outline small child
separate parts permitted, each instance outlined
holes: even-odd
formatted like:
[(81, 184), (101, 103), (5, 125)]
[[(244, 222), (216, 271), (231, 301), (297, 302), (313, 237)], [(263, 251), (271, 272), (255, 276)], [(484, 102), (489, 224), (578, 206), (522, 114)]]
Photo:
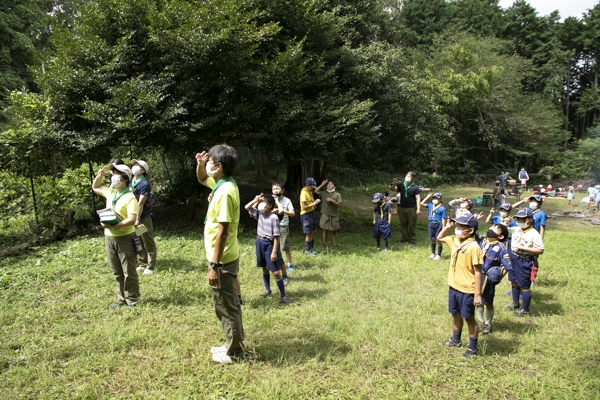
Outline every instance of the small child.
[[(478, 339), (478, 326), (475, 317), (475, 307), (480, 307), (482, 303), (481, 294), (481, 266), (483, 262), (483, 254), (480, 247), (474, 237), (478, 227), (478, 221), (476, 217), (466, 210), (460, 217), (449, 220), (438, 236), (438, 240), (445, 243), (452, 249), (451, 262), (448, 277), (449, 292), (448, 301), (448, 310), (453, 316), (453, 336), (445, 342), (445, 347), (462, 347), (461, 336), (463, 324), (463, 319), (468, 323), (469, 345), (462, 358), (475, 359), (478, 353), (477, 345)], [(455, 234), (447, 237), (447, 234), (456, 223)]]
[(594, 201), (594, 206), (593, 210), (596, 211), (598, 211), (600, 202), (600, 185), (596, 185), (595, 187), (596, 191), (596, 195)]
[[(445, 224), (447, 217), (446, 209), (442, 204), (442, 193), (436, 193), (432, 194), (430, 193), (420, 204), (428, 208), (428, 230), (430, 241), (431, 253), (429, 258), (437, 261), (441, 259), (442, 247), (441, 243), (437, 241), (437, 236)], [(436, 243), (437, 245), (437, 256), (435, 252)], [(429, 204), (428, 200), (431, 198), (433, 198)]]
[(492, 332), (492, 321), (494, 314), (494, 307), (495, 287), (512, 267), (510, 261), (510, 255), (505, 244), (508, 237), (509, 231), (507, 226), (503, 224), (493, 224), (487, 232), (485, 237), (479, 237), (480, 241), (480, 245), (484, 258), (484, 263), (481, 269), (482, 275), (482, 305), (485, 305), (486, 311), (486, 316), (484, 321), (483, 312), (483, 306), (476, 309), (476, 317), (481, 326), (480, 332), (484, 335)]
[(381, 250), (380, 243), (382, 237), (384, 241), (384, 251), (388, 251), (388, 244), (391, 239), (391, 221), (392, 217), (391, 210), (391, 205), (389, 201), (385, 201), (383, 193), (376, 193), (372, 201), (375, 204), (373, 218), (374, 229), (373, 238), (375, 238), (377, 243), (377, 251)]
[[(536, 255), (541, 255), (544, 251), (544, 246), (543, 241), (539, 232), (535, 230), (533, 226), (534, 222), (533, 213), (530, 208), (521, 208), (515, 218), (518, 227), (512, 229), (511, 258), (512, 270), (509, 270), (509, 279), (512, 285), (512, 292), (513, 304), (507, 307), (510, 310), (514, 310), (516, 316), (525, 316), (529, 314), (529, 308), (531, 301), (532, 295), (530, 290), (532, 281), (531, 277)], [(522, 308), (519, 304), (520, 296), (523, 301)]]
[(287, 285), (289, 281), (287, 273), (290, 272), (290, 273), (294, 272), (289, 234), (289, 218), (295, 216), (295, 213), (293, 205), (290, 199), (284, 196), (284, 192), (285, 192), (283, 183), (279, 182), (274, 182), (272, 185), (272, 194), (274, 197), (276, 204), (276, 214), (278, 215), (280, 222), (280, 249), (286, 253), (287, 267), (284, 263), (281, 268), (284, 284)]
[(280, 231), (278, 216), (271, 212), (275, 207), (275, 201), (273, 197), (260, 194), (245, 206), (245, 209), (249, 211), (250, 215), (258, 221), (257, 228), (256, 251), (257, 267), (262, 267), (263, 274), (262, 279), (266, 290), (259, 296), (266, 297), (272, 294), (270, 286), (270, 271), (276, 279), (276, 283), (280, 292), (280, 302), (287, 305), (292, 303), (290, 299), (286, 296), (283, 279), (280, 269), (283, 261), (279, 247)]
[(314, 208), (322, 201), (319, 199), (315, 199), (313, 193), (314, 189), (316, 189), (316, 182), (314, 178), (308, 177), (305, 182), (305, 184), (300, 194), (300, 203), (301, 209), (300, 214), (300, 218), (303, 230), (305, 234), (305, 255), (313, 256), (317, 254), (316, 250), (314, 248), (314, 240), (316, 232), (316, 223), (314, 217)]
[[(339, 208), (342, 202), (341, 195), (336, 190), (336, 185), (334, 181), (330, 180), (325, 180), (327, 193), (323, 194), (321, 197), (321, 216), (319, 226), (323, 230), (322, 235), (324, 249), (327, 249), (327, 235), (330, 230), (332, 237), (333, 245), (337, 247), (337, 232), (340, 228), (339, 217)], [(314, 192), (318, 194), (323, 184)]]
[(572, 207), (572, 201), (574, 201), (575, 193), (575, 189), (573, 186), (569, 186), (567, 194), (568, 206)]
[(512, 212), (512, 207), (510, 203), (503, 203), (499, 209), (499, 216), (493, 216), (494, 213), (495, 215), (496, 209), (492, 208), (485, 222), (490, 223), (496, 225), (501, 224), (508, 227), (512, 227), (516, 226), (516, 222), (511, 219), (510, 214), (511, 210)]
[(471, 210), (473, 206), (473, 202), (469, 199), (465, 198), (459, 198), (457, 199), (451, 200), (448, 205), (453, 208), (454, 208), (455, 212), (455, 218), (457, 218), (464, 213), (467, 212), (471, 213), (470, 210)]

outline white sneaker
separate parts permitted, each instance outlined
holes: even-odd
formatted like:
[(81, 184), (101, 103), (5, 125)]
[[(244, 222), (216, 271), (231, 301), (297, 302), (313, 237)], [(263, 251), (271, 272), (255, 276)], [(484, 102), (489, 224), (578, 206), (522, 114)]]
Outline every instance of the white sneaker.
[(144, 267), (138, 266), (136, 269), (136, 271), (141, 271), (145, 269)]
[(227, 351), (227, 349), (225, 345), (222, 346), (215, 347), (211, 347), (210, 351), (211, 353), (212, 354), (221, 354), (219, 353), (225, 354)]
[(435, 255), (433, 252), (431, 255), (430, 253), (429, 259), (434, 259)]
[(213, 353), (212, 358), (213, 361), (217, 363), (224, 364), (229, 364), (233, 362), (232, 360), (227, 354), (223, 353)]
[(437, 255), (436, 254), (433, 258), (434, 261), (437, 261), (441, 259), (441, 256)]
[(153, 273), (154, 271), (149, 269), (145, 269), (143, 273), (143, 275), (149, 275)]

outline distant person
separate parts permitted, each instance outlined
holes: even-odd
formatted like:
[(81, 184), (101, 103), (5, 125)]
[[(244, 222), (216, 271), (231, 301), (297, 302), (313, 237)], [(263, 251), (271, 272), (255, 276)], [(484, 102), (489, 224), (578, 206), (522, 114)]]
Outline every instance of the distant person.
[(521, 169), (519, 172), (519, 179), (522, 187), (525, 187), (525, 190), (528, 191), (528, 186), (529, 176), (525, 168), (521, 168)]
[(503, 202), (502, 190), (500, 187), (500, 181), (496, 180), (498, 181), (495, 181), (495, 186), (493, 190), (492, 197), (494, 201), (494, 205), (493, 208), (498, 209), (499, 209)]
[(259, 194), (244, 207), (249, 213), (251, 217), (257, 220), (257, 237), (255, 241), (256, 253), (256, 266), (262, 269), (262, 279), (265, 289), (260, 296), (265, 297), (272, 295), (270, 284), (270, 274), (273, 274), (280, 293), (280, 302), (287, 305), (292, 304), (291, 300), (287, 297), (281, 272), (281, 266), (284, 264), (279, 245), (280, 241), (279, 219), (276, 214), (272, 213), (276, 206), (275, 199), (270, 195)]
[(495, 207), (491, 209), (487, 218), (485, 222), (490, 223), (496, 225), (501, 224), (505, 226), (510, 227), (516, 226), (516, 222), (509, 216), (512, 210), (512, 207), (510, 203), (503, 203), (500, 207), (498, 211), (500, 216), (495, 216), (496, 211)]
[[(132, 176), (131, 170), (125, 164), (111, 164), (100, 169), (93, 181), (92, 186), (94, 193), (106, 198), (106, 209), (110, 208), (118, 217), (113, 223), (100, 222), (100, 225), (104, 228), (105, 242), (105, 249), (109, 264), (117, 283), (117, 292), (118, 302), (111, 305), (110, 310), (121, 306), (127, 305), (127, 310), (131, 310), (138, 304), (140, 297), (139, 281), (136, 269), (136, 254), (133, 242), (134, 225), (137, 220), (139, 209), (138, 203), (129, 187)], [(110, 169), (112, 173), (110, 187), (102, 186), (103, 178)]]
[(373, 237), (376, 241), (376, 249), (381, 251), (381, 239), (384, 239), (384, 251), (389, 251), (389, 242), (391, 239), (391, 205), (389, 201), (386, 201), (385, 196), (381, 193), (376, 193), (372, 201), (375, 204), (373, 214), (373, 220), (374, 230)]
[[(539, 233), (533, 228), (533, 211), (529, 208), (522, 208), (515, 217), (517, 226), (512, 232), (511, 255), (511, 262), (513, 269), (509, 271), (509, 279), (512, 285), (512, 294), (513, 304), (506, 308), (510, 310), (514, 310), (516, 315), (521, 317), (529, 315), (531, 299), (532, 299), (531, 289), (531, 274), (535, 261), (535, 256), (541, 255), (544, 251), (544, 246), (543, 241)], [(518, 303), (521, 296), (523, 301), (522, 306)]]
[(598, 211), (600, 203), (600, 185), (596, 185), (595, 187), (596, 191), (597, 194), (596, 194), (594, 202), (594, 211)]
[(287, 285), (289, 281), (288, 272), (294, 272), (289, 234), (289, 218), (295, 216), (295, 211), (292, 203), (290, 199), (284, 196), (285, 191), (284, 186), (281, 182), (274, 182), (272, 185), (272, 195), (274, 196), (277, 208), (276, 212), (280, 221), (280, 246), (282, 253), (285, 252), (286, 256), (287, 264), (282, 265), (281, 268), (284, 284)]
[(143, 225), (148, 230), (140, 236), (142, 246), (142, 250), (138, 256), (138, 264), (137, 271), (143, 271), (144, 275), (152, 274), (156, 268), (157, 250), (154, 238), (154, 233), (152, 215), (152, 208), (153, 204), (151, 194), (151, 185), (147, 178), (147, 174), (149, 170), (148, 165), (144, 160), (131, 160), (133, 177), (131, 183), (131, 187), (139, 205), (139, 211), (137, 220), (135, 226)]
[(222, 364), (227, 364), (237, 361), (242, 361), (246, 359), (246, 354), (244, 348), (244, 333), (241, 308), (236, 281), (239, 271), (239, 245), (237, 236), (240, 216), (240, 202), (238, 185), (232, 176), (238, 162), (238, 155), (234, 148), (225, 144), (220, 144), (212, 147), (209, 151), (196, 154), (197, 167), (196, 172), (198, 181), (212, 190), (208, 198), (209, 203), (205, 221), (204, 238), (206, 257), (209, 262), (208, 271), (208, 279), (216, 315), (220, 322), (226, 341), (223, 346), (214, 347), (210, 349), (213, 361)]
[(334, 181), (330, 180), (324, 180), (323, 183), (315, 192), (320, 193), (323, 184), (326, 184), (326, 193), (321, 195), (321, 217), (319, 227), (323, 230), (322, 235), (324, 249), (327, 249), (327, 240), (328, 232), (331, 232), (333, 245), (334, 246), (338, 246), (337, 236), (337, 232), (340, 228), (339, 209), (342, 202), (341, 194), (336, 191), (336, 185)]
[(318, 254), (314, 248), (314, 240), (316, 232), (316, 224), (314, 214), (315, 205), (316, 206), (322, 201), (319, 199), (314, 200), (313, 192), (316, 187), (316, 182), (314, 178), (310, 177), (306, 179), (305, 184), (300, 194), (300, 203), (301, 207), (300, 216), (303, 231), (305, 235), (305, 254), (311, 256)]
[(595, 199), (596, 195), (597, 197), (597, 192), (595, 187), (592, 183), (589, 188), (588, 186), (587, 193), (588, 191), (588, 209), (594, 207)]
[(572, 202), (574, 201), (575, 197), (575, 190), (574, 186), (569, 186), (567, 194), (568, 206), (572, 207)]
[(398, 194), (398, 213), (400, 221), (402, 238), (400, 242), (416, 245), (416, 229), (417, 217), (420, 213), (421, 201), (420, 190), (419, 186), (414, 183), (415, 173), (410, 170), (405, 177), (404, 182), (398, 183), (396, 187)]
[[(469, 212), (465, 212), (459, 217), (448, 221), (438, 236), (438, 240), (446, 244), (452, 250), (448, 279), (449, 292), (448, 299), (448, 309), (453, 317), (453, 336), (445, 342), (445, 347), (462, 347), (461, 336), (463, 325), (463, 319), (467, 322), (469, 338), (469, 345), (462, 358), (475, 359), (478, 354), (477, 344), (478, 340), (478, 327), (475, 315), (475, 307), (482, 306), (481, 291), (481, 284), (482, 280), (481, 269), (483, 262), (483, 254), (479, 245), (475, 239), (475, 234), (478, 228), (477, 218)], [(446, 236), (452, 227), (455, 227), (454, 235)]]
[[(426, 206), (428, 209), (428, 230), (430, 242), (431, 253), (429, 258), (436, 261), (441, 259), (442, 247), (442, 243), (437, 241), (437, 236), (444, 226), (448, 216), (445, 208), (442, 203), (442, 193), (436, 193), (432, 194), (430, 193), (421, 203), (422, 206)], [(431, 202), (427, 201), (432, 198)], [(437, 255), (436, 252), (436, 244), (437, 246)]]
[(504, 190), (506, 182), (505, 174), (503, 170), (500, 175), (497, 178), (498, 183), (499, 181), (499, 186), (502, 191)]

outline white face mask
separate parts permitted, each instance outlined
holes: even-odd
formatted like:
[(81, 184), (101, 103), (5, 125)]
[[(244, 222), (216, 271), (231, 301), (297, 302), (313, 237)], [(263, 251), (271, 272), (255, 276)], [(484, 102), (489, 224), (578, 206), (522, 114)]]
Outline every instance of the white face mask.
[(132, 174), (137, 177), (138, 176), (142, 174), (142, 168), (140, 166), (136, 165), (134, 166), (133, 166), (131, 170), (132, 170)]
[(262, 203), (259, 203), (257, 209), (260, 211), (264, 211), (266, 207), (266, 204), (264, 202), (260, 202)]
[(335, 192), (335, 188), (331, 189), (327, 189), (327, 192), (331, 193)]
[(432, 202), (435, 206), (436, 205), (440, 203), (441, 202), (437, 199), (433, 199)]
[(412, 177), (410, 176), (406, 176), (404, 180), (406, 180), (404, 181), (408, 183), (412, 182)]
[(502, 218), (506, 218), (509, 215), (508, 212), (504, 211), (500, 211), (500, 215)]
[(213, 177), (214, 175), (217, 171), (215, 169), (213, 172), (212, 168), (214, 167), (214, 164), (209, 161), (205, 164), (206, 172), (209, 177)]
[(118, 175), (113, 175), (111, 178), (111, 182), (110, 187), (112, 188), (116, 188), (121, 185), (122, 181), (120, 176)]
[(529, 227), (527, 226), (529, 226), (527, 222), (517, 222), (517, 226), (522, 229), (524, 230), (525, 229)]
[(460, 238), (463, 237), (466, 231), (461, 230), (457, 229), (456, 228), (454, 232), (456, 236)]
[(538, 207), (538, 203), (536, 202), (529, 202), (529, 206), (532, 210), (536, 210)]

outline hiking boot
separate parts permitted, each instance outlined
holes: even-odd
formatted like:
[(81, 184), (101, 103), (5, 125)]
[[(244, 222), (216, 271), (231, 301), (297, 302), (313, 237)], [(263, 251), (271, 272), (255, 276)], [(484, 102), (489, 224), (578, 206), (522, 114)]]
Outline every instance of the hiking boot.
[(522, 309), (519, 310), (514, 312), (515, 316), (522, 317), (529, 316), (529, 312)]
[(285, 296), (280, 299), (280, 303), (287, 305), (291, 305), (292, 303), (292, 301), (286, 296)]
[(475, 349), (475, 350), (468, 348), (467, 349), (463, 355), (462, 357), (465, 359), (472, 360), (476, 359), (478, 354), (478, 350)]
[(489, 324), (485, 323), (484, 323), (481, 328), (480, 332), (483, 336), (484, 335), (488, 334), (492, 332), (492, 328)]
[(462, 342), (454, 342), (451, 338), (447, 340), (446, 340), (444, 344), (446, 348), (447, 347), (449, 348), (454, 347), (462, 347)]
[(263, 297), (264, 298), (271, 295), (272, 293), (273, 292), (269, 290), (265, 290), (261, 295), (260, 293), (260, 297)]

